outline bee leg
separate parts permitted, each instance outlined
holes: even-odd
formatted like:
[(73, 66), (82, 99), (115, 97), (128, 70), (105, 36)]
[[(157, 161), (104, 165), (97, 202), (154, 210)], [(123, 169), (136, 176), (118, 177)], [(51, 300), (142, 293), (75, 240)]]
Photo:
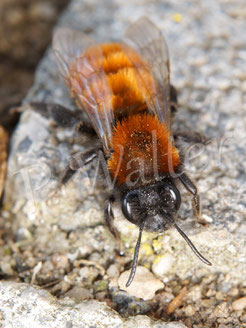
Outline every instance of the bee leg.
[(115, 200), (114, 196), (112, 194), (108, 200), (106, 206), (104, 214), (105, 214), (105, 221), (107, 226), (114, 237), (115, 239), (119, 241), (120, 239), (120, 235), (118, 231), (115, 227), (113, 223), (114, 217), (112, 209), (112, 205)]
[(178, 176), (178, 177), (188, 192), (190, 192), (193, 196), (193, 202), (192, 200), (193, 206), (193, 210), (197, 220), (200, 223), (204, 223), (201, 218), (201, 212), (202, 208), (201, 205), (201, 201), (199, 193), (196, 186), (191, 180), (185, 173), (183, 173)]
[(202, 134), (198, 132), (192, 131), (183, 131), (175, 133), (174, 134), (174, 138), (175, 142), (181, 141), (187, 143), (200, 144), (207, 145), (211, 140), (211, 138), (208, 138)]
[(31, 105), (33, 110), (37, 112), (46, 118), (52, 118), (57, 125), (64, 127), (74, 127), (77, 122), (78, 122), (78, 118), (76, 114), (62, 105), (49, 103), (36, 102), (32, 102)]
[(176, 88), (172, 85), (170, 85), (170, 105), (171, 113), (174, 114), (177, 112), (178, 102), (178, 97)]
[(68, 165), (64, 171), (60, 174), (58, 185), (58, 189), (69, 181), (79, 168), (83, 167), (83, 166), (88, 164), (94, 160), (98, 155), (99, 149), (93, 149), (89, 151), (76, 154), (70, 161)]

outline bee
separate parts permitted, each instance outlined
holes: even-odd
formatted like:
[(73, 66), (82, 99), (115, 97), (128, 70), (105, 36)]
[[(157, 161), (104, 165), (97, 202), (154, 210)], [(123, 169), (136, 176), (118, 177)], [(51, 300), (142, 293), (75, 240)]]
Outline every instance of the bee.
[[(179, 189), (180, 183), (192, 194), (194, 214), (198, 219), (201, 213), (201, 206), (199, 194), (195, 185), (184, 171), (182, 155), (175, 143), (171, 128), (171, 117), (177, 103), (175, 88), (170, 85), (170, 69), (168, 49), (167, 44), (160, 30), (146, 17), (142, 17), (128, 28), (125, 35), (128, 41), (97, 44), (82, 32), (63, 28), (56, 30), (53, 39), (53, 49), (58, 66), (79, 109), (85, 111), (93, 128), (99, 140), (97, 148), (81, 154), (71, 160), (61, 179), (61, 183), (66, 183), (80, 167), (79, 162), (86, 164), (98, 157), (99, 151), (103, 152), (107, 165), (107, 169), (115, 183), (112, 196), (108, 199), (105, 211), (105, 220), (110, 230), (115, 237), (120, 236), (113, 224), (113, 216), (112, 205), (115, 200), (120, 200), (123, 214), (127, 220), (139, 227), (139, 234), (135, 249), (131, 271), (126, 286), (130, 285), (135, 275), (143, 230), (160, 233), (165, 231), (174, 226), (188, 244), (194, 253), (207, 265), (212, 265), (199, 252), (175, 221), (181, 204), (181, 197)], [(55, 112), (64, 121), (72, 119), (68, 111), (64, 110), (58, 105)], [(80, 122), (77, 126), (79, 131), (89, 130), (84, 122)]]

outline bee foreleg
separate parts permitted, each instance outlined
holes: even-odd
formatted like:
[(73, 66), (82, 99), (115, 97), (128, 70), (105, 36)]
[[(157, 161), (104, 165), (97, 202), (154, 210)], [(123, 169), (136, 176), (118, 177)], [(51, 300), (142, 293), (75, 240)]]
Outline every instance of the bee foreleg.
[(195, 185), (185, 173), (183, 173), (179, 175), (179, 179), (182, 183), (188, 192), (190, 192), (193, 196), (193, 210), (197, 220), (200, 223), (202, 223), (201, 216), (201, 202), (199, 193), (196, 186)]
[(58, 187), (58, 188), (63, 185), (67, 183), (76, 172), (78, 169), (88, 164), (95, 159), (98, 155), (99, 149), (92, 149), (92, 150), (85, 152), (83, 152), (79, 153), (72, 157), (72, 158), (69, 162), (66, 168), (61, 174), (59, 178)]
[(107, 226), (112, 234), (115, 238), (116, 240), (120, 240), (120, 235), (118, 231), (114, 225), (113, 223), (114, 217), (112, 209), (112, 205), (115, 200), (114, 196), (112, 194), (108, 200), (106, 205), (105, 212), (105, 221)]

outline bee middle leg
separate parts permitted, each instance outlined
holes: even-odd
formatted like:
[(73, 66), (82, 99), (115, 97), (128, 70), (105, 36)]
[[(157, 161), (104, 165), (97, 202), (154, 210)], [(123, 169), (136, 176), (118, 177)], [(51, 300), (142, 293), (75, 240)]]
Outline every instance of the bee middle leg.
[(192, 200), (193, 206), (193, 210), (198, 223), (203, 223), (201, 216), (202, 209), (200, 196), (198, 190), (196, 186), (191, 180), (185, 173), (183, 173), (178, 176), (178, 177), (188, 192), (190, 192), (193, 196), (193, 202)]
[(88, 164), (98, 157), (98, 156), (100, 149), (93, 149), (86, 152), (82, 152), (75, 155), (69, 162), (67, 166), (64, 171), (60, 174), (59, 179), (58, 185), (58, 189), (63, 185), (65, 185), (72, 177), (77, 171), (80, 168)]
[(120, 235), (118, 231), (114, 225), (113, 223), (114, 217), (112, 209), (112, 204), (114, 203), (115, 199), (113, 195), (111, 195), (107, 202), (104, 214), (105, 216), (105, 221), (107, 226), (112, 234), (115, 238), (115, 239), (119, 241), (120, 239)]

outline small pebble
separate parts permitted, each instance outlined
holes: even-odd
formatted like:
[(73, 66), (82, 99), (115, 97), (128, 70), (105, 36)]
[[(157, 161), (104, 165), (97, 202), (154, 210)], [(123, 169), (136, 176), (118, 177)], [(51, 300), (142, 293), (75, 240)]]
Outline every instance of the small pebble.
[(45, 261), (42, 265), (42, 273), (45, 274), (50, 274), (50, 272), (54, 271), (54, 267), (53, 263), (49, 260)]
[(224, 302), (216, 306), (213, 312), (216, 317), (224, 317), (224, 318), (228, 317), (229, 313), (229, 311), (228, 306), (226, 302)]
[(240, 320), (244, 323), (246, 323), (246, 314), (241, 317), (240, 316)]
[(174, 298), (174, 295), (173, 294), (169, 292), (164, 291), (160, 293), (155, 297), (155, 300), (158, 300), (159, 303), (163, 305), (169, 304)]
[(205, 307), (206, 308), (210, 308), (214, 306), (214, 299), (212, 298), (210, 299), (205, 299), (201, 300), (201, 306)]
[(216, 290), (212, 289), (209, 289), (205, 295), (208, 297), (211, 297), (215, 295), (216, 294)]
[(152, 270), (155, 275), (162, 277), (165, 273), (169, 272), (173, 264), (175, 259), (174, 258), (172, 255), (167, 253), (168, 254), (166, 254), (162, 256), (157, 256), (152, 266)]
[(95, 298), (99, 301), (104, 301), (107, 297), (107, 292), (105, 291), (100, 291), (102, 292), (97, 292), (95, 297), (97, 297)]
[(101, 254), (100, 254), (96, 252), (92, 253), (89, 257), (89, 260), (95, 262), (99, 262), (101, 259)]
[(70, 284), (67, 282), (63, 280), (64, 281), (61, 281), (53, 287), (52, 287), (50, 291), (52, 292), (50, 293), (56, 294), (58, 292), (63, 294), (67, 292), (70, 288)]
[(59, 254), (54, 254), (53, 258), (52, 256), (52, 260), (53, 264), (57, 267), (56, 268), (64, 269), (68, 268), (69, 264), (69, 261), (67, 256)]
[(192, 301), (196, 301), (201, 299), (201, 287), (198, 285), (196, 285), (190, 288), (188, 293), (187, 295), (187, 299), (191, 299)]
[(3, 273), (9, 276), (10, 276), (14, 275), (14, 271), (11, 266), (11, 263), (7, 262), (2, 262), (0, 266), (1, 269)]
[(241, 297), (243, 298), (240, 298), (233, 302), (232, 305), (233, 310), (237, 311), (242, 310), (245, 308), (246, 308), (246, 297)]
[(97, 280), (94, 284), (93, 288), (95, 292), (99, 292), (107, 290), (108, 284), (106, 281), (102, 280)]
[(22, 227), (18, 229), (16, 233), (16, 239), (19, 243), (19, 241), (30, 240), (32, 239), (32, 235), (30, 231), (26, 228), (24, 227)]
[(87, 289), (77, 286), (76, 286), (74, 287), (66, 293), (66, 297), (67, 296), (74, 299), (78, 302), (84, 300), (93, 298), (91, 292)]
[(238, 288), (234, 287), (233, 288), (232, 287), (228, 293), (228, 295), (234, 297), (238, 296), (239, 292)]
[(212, 218), (209, 216), (205, 214), (203, 214), (201, 219), (203, 219), (201, 220), (207, 223), (212, 223), (213, 222), (213, 218)]
[(129, 294), (138, 298), (141, 298), (145, 300), (149, 300), (153, 298), (155, 296), (155, 292), (160, 289), (161, 289), (165, 286), (164, 285), (160, 280), (156, 279), (152, 273), (146, 268), (138, 265), (134, 279), (130, 286), (128, 287), (125, 286), (128, 279), (129, 278), (130, 270), (123, 272), (120, 276), (118, 280), (118, 284), (120, 288), (121, 289), (127, 291)]
[(221, 291), (217, 291), (219, 292), (216, 292), (215, 296), (217, 300), (223, 300), (225, 296), (224, 295)]
[(89, 275), (89, 271), (90, 271), (88, 267), (84, 267), (79, 270), (79, 274), (81, 279), (87, 279)]
[(108, 281), (108, 285), (109, 289), (114, 288), (118, 288), (118, 278), (114, 277), (115, 278), (110, 278), (109, 283)]
[(195, 308), (193, 307), (194, 306), (188, 305), (184, 308), (185, 315), (189, 317), (194, 315), (195, 313)]
[(29, 268), (33, 268), (36, 264), (36, 259), (34, 257), (30, 257), (28, 258), (27, 258), (25, 262), (26, 264)]
[(119, 270), (117, 266), (118, 265), (113, 264), (111, 265), (110, 265), (106, 272), (107, 274), (110, 278), (114, 278), (119, 276)]

